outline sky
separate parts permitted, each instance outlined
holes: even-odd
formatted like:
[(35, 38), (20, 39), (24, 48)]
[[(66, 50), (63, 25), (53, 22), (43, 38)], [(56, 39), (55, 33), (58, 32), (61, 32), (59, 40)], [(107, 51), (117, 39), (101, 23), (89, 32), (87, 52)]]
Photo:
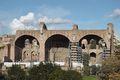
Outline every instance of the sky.
[(72, 29), (72, 25), (76, 23), (79, 27), (79, 29), (106, 29), (107, 27), (107, 23), (113, 22), (115, 33), (115, 35), (120, 36), (120, 14), (120, 0), (0, 0), (0, 35), (9, 34), (15, 34), (15, 31), (19, 29), (21, 30), (24, 29), (39, 29), (39, 23), (41, 22), (45, 22), (47, 26), (48, 29)]

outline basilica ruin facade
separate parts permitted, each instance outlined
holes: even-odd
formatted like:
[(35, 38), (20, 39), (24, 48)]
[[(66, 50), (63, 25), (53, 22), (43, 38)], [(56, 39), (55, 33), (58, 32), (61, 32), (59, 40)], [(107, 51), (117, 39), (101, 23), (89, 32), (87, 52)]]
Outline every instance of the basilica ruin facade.
[[(106, 29), (94, 30), (84, 30), (78, 29), (78, 25), (73, 25), (72, 29), (70, 30), (48, 30), (46, 24), (41, 22), (40, 25), (40, 29), (38, 30), (17, 30), (15, 35), (8, 35), (0, 37), (0, 43), (1, 41), (0, 50), (0, 60), (3, 62), (35, 62), (48, 61), (62, 63), (64, 66), (70, 57), (71, 58), (71, 62), (76, 63), (81, 63), (82, 57), (83, 54), (86, 53), (90, 55), (90, 64), (92, 65), (96, 64), (100, 64), (103, 56), (103, 52), (110, 55), (113, 53), (113, 44), (114, 32), (113, 25), (112, 23), (108, 23)], [(104, 49), (102, 44), (102, 43), (104, 43)]]

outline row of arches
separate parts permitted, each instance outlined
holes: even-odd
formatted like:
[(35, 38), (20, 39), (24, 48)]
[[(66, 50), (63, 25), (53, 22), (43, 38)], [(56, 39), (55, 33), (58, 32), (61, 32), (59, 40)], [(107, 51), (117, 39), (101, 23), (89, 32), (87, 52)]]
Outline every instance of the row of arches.
[[(48, 38), (45, 43), (45, 60), (50, 61), (48, 60), (55, 61), (64, 61), (64, 60), (68, 55), (68, 48), (70, 40), (66, 37), (63, 35), (57, 34), (55, 35), (54, 35)], [(33, 40), (36, 40), (36, 44), (40, 47), (41, 46), (39, 41), (34, 37), (29, 35), (23, 35), (16, 39), (15, 44), (15, 61), (19, 61), (23, 60), (22, 57), (23, 59), (23, 55), (25, 55), (25, 53), (24, 49), (25, 51), (25, 43), (26, 39), (28, 39), (31, 47), (33, 44), (32, 45)], [(100, 40), (102, 39), (102, 38), (96, 35), (87, 35), (85, 36), (79, 40), (79, 44), (84, 50), (88, 44), (93, 43), (94, 45), (94, 43), (98, 45)], [(30, 50), (34, 50), (31, 48), (26, 48), (26, 52), (28, 50), (28, 53), (27, 52), (26, 54), (33, 54), (31, 53), (29, 51)], [(39, 54), (37, 54), (35, 55), (39, 57), (40, 52), (39, 47), (38, 50), (37, 50)], [(33, 57), (32, 55), (28, 57)], [(24, 56), (24, 58), (26, 57), (28, 56)], [(22, 54), (23, 52), (24, 54)]]

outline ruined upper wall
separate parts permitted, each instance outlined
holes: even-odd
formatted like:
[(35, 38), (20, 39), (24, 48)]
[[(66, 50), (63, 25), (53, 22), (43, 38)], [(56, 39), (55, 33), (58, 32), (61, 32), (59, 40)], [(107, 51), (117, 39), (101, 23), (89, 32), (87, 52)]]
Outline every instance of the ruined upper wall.
[(15, 35), (5, 35), (0, 38), (0, 42), (3, 44), (10, 44), (14, 41), (15, 37)]
[(62, 35), (66, 37), (71, 41), (72, 41), (72, 38), (75, 37), (76, 37), (76, 41), (77, 41), (81, 40), (79, 39), (85, 36), (86, 35), (96, 35), (102, 38), (107, 42), (110, 40), (108, 40), (110, 36), (110, 35), (114, 35), (114, 29), (112, 28), (114, 28), (112, 23), (108, 23), (107, 26), (107, 28), (106, 29), (102, 29), (88, 30), (84, 30), (78, 29), (78, 25), (75, 24), (75, 26), (74, 24), (71, 30), (48, 30), (46, 24), (42, 22), (41, 24), (40, 22), (40, 29), (38, 30), (18, 30), (16, 31), (16, 35), (15, 40), (21, 36), (24, 35), (29, 35), (34, 37), (40, 41), (40, 39), (44, 40), (45, 41), (50, 37), (54, 35), (58, 34)]

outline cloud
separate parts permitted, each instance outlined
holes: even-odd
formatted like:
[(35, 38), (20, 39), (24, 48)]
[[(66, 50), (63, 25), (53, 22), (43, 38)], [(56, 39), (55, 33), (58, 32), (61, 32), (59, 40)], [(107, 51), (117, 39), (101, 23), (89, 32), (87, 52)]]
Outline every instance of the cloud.
[[(41, 22), (45, 22), (45, 24), (52, 24), (52, 25), (55, 24), (71, 24), (72, 22), (71, 20), (64, 18), (66, 17), (71, 13), (67, 10), (61, 7), (54, 7), (46, 6), (42, 6), (38, 9), (40, 10), (35, 10), (38, 12), (29, 12), (27, 15), (21, 16), (18, 18), (14, 18), (10, 23), (10, 27), (13, 33), (15, 33), (16, 30), (31, 29), (37, 29), (39, 23)], [(49, 29), (49, 27), (52, 28), (51, 25), (48, 26)]]
[(30, 12), (25, 16), (21, 16), (20, 18), (20, 21), (23, 23), (29, 23), (33, 21), (34, 19), (34, 13)]
[(111, 18), (119, 18), (120, 16), (120, 8), (116, 8), (118, 9), (113, 10), (112, 14), (111, 14), (107, 16), (104, 17)]
[(10, 23), (10, 27), (12, 31), (13, 34), (14, 32), (15, 34), (16, 30), (30, 29), (37, 29), (32, 25), (30, 24), (33, 23), (34, 17), (34, 13), (30, 12), (25, 16), (21, 16), (18, 20), (17, 18), (13, 19), (14, 20)]
[[(33, 25), (39, 25), (36, 23), (45, 22), (45, 24), (70, 24), (73, 22), (71, 20), (62, 18), (50, 18), (46, 16), (43, 16), (37, 19), (37, 17), (36, 19), (33, 12), (31, 12), (29, 13), (25, 16), (21, 16), (18, 20), (17, 18), (13, 19), (14, 20), (10, 23), (10, 27), (12, 31), (12, 33), (15, 33), (17, 29), (18, 30), (31, 29), (37, 30), (36, 29), (38, 28)], [(51, 25), (50, 28), (52, 28)]]
[(20, 29), (24, 29), (25, 27), (25, 25), (19, 20), (15, 18), (10, 24), (11, 28), (14, 30)]
[(7, 23), (6, 25), (7, 21), (0, 21), (0, 31), (1, 31), (6, 28), (8, 27), (8, 25)]
[(67, 24), (72, 23), (72, 21), (68, 19), (56, 18), (49, 18), (46, 16), (42, 16), (44, 17), (40, 17), (38, 21), (41, 22), (45, 22), (47, 24)]

